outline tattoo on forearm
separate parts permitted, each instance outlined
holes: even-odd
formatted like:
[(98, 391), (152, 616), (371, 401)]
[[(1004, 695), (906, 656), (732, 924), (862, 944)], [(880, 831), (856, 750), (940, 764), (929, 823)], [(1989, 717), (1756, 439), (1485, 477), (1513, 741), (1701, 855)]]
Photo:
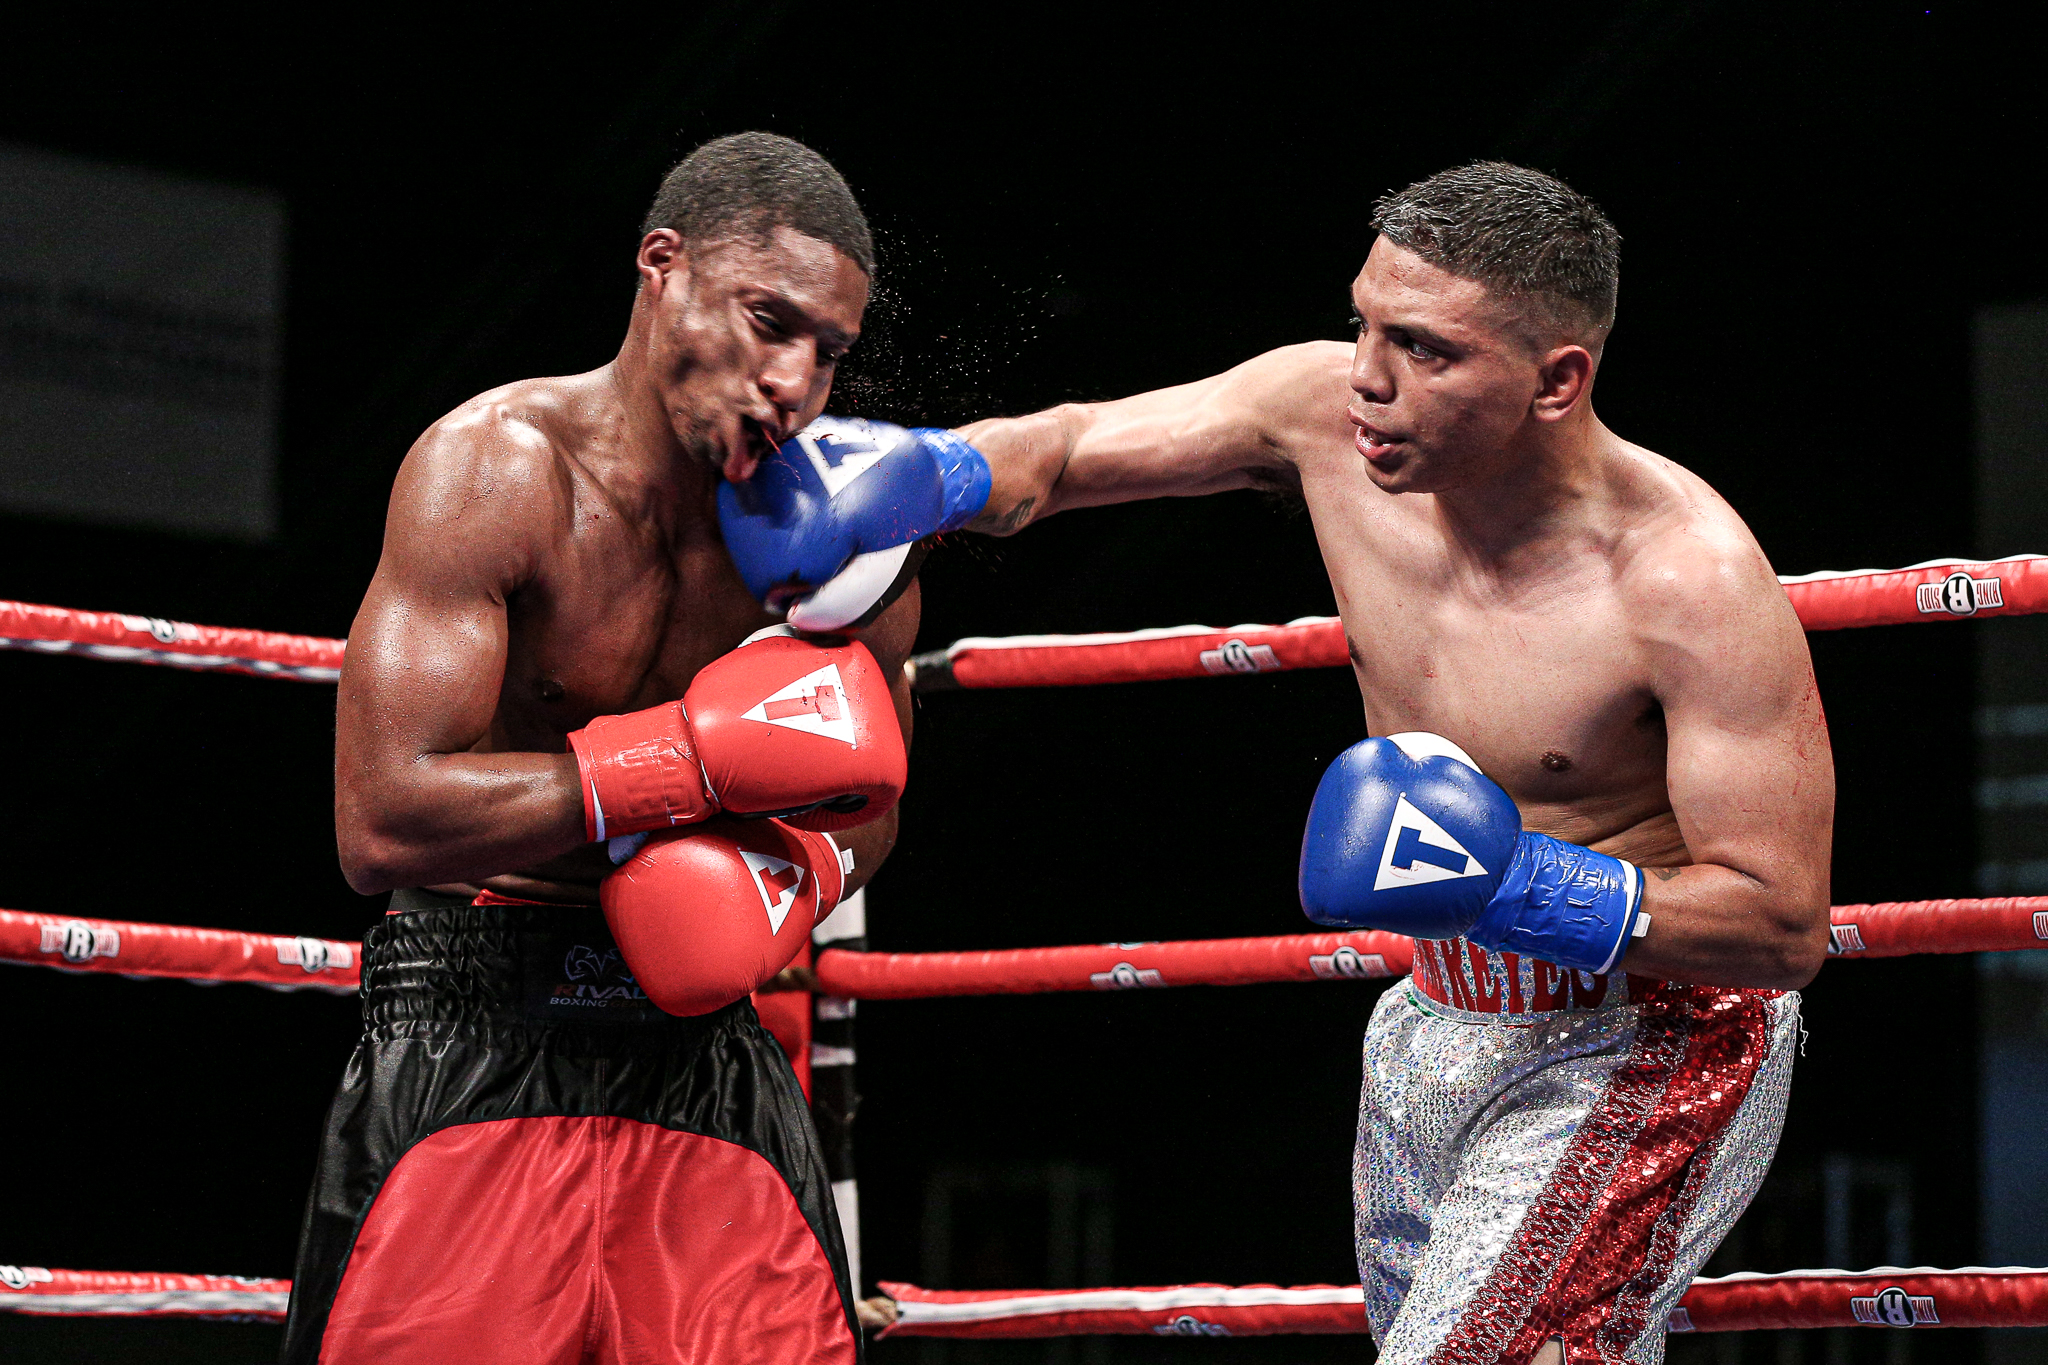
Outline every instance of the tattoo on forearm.
[(1024, 498), (1007, 512), (996, 518), (992, 524), (992, 529), (998, 533), (1010, 533), (1016, 531), (1029, 521), (1035, 509), (1037, 498), (1033, 496)]
[(1683, 870), (1682, 868), (1661, 867), (1649, 869), (1659, 880), (1668, 882), (1680, 876)]

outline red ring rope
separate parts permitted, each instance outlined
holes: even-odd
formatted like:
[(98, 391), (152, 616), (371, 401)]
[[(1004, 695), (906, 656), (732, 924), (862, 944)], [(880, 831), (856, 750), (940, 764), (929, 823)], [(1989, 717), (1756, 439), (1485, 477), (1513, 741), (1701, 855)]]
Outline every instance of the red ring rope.
[[(879, 1286), (897, 1305), (899, 1320), (879, 1336), (1042, 1338), (1081, 1335), (1233, 1336), (1364, 1333), (1362, 1294), (1358, 1286), (1191, 1285), (1125, 1289), (936, 1291), (885, 1280)], [(1840, 1327), (2020, 1327), (2048, 1325), (2048, 1270), (2021, 1267), (1942, 1269), (1885, 1267), (1859, 1272), (1819, 1270), (1765, 1274), (1745, 1273), (1694, 1281), (1669, 1319), (1671, 1333)], [(0, 1265), (0, 1311), (63, 1316), (165, 1316), (277, 1322), (284, 1318), (290, 1281), (224, 1276), (73, 1271)]]
[[(1341, 666), (1349, 661), (1348, 645), (1338, 618), (1309, 616), (1284, 625), (1186, 626), (1115, 634), (1045, 635), (965, 639), (911, 661), (913, 682), (921, 689), (1086, 685)], [(1825, 571), (1780, 580), (1808, 631), (1984, 616), (2031, 614), (2048, 611), (2048, 558), (2027, 555), (1992, 561), (1936, 560), (1898, 570)]]
[(0, 961), (53, 967), (64, 970), (212, 982), (240, 982), (280, 989), (316, 989), (352, 994), (360, 984), (360, 943), (37, 914), (0, 909)]
[[(1108, 635), (1060, 635), (966, 639), (914, 661), (913, 678), (923, 687), (994, 687), (1118, 682), (1341, 665), (1348, 657), (1341, 628), (1334, 618), (1305, 618), (1285, 625), (1250, 625), (1225, 629), (1189, 626)], [(338, 678), (345, 640), (199, 625), (138, 616), (0, 601), (0, 647), (330, 683)], [(1935, 560), (1901, 569), (1832, 571), (1780, 578), (1806, 629), (1815, 630), (2048, 611), (2048, 562), (2036, 554), (1989, 561)]]
[[(848, 999), (889, 999), (1394, 977), (1411, 969), (1411, 940), (1374, 930), (1212, 940), (1067, 946), (955, 953), (878, 953), (828, 948), (819, 954), (815, 967), (822, 992)], [(351, 992), (360, 984), (360, 943), (0, 910), (0, 961), (87, 972)], [(2048, 897), (2008, 897), (1841, 906), (1833, 908), (1831, 956), (1861, 958), (2048, 948)]]
[(345, 641), (263, 631), (195, 625), (156, 618), (0, 601), (0, 648), (18, 648), (50, 653), (75, 653), (106, 660), (157, 664), (204, 671), (223, 671), (312, 682), (337, 682)]
[[(823, 990), (857, 999), (1400, 975), (1409, 967), (1409, 942), (1388, 934), (1361, 933), (953, 954), (823, 953), (817, 968)], [(1364, 1330), (1360, 1291), (1327, 1286), (1075, 1291), (929, 1291), (885, 1281), (903, 1316), (882, 1335), (1053, 1336), (1084, 1332), (1223, 1335)], [(2023, 1269), (1925, 1270), (1736, 1275), (1694, 1284), (1671, 1317), (1672, 1332), (1832, 1326), (2048, 1326), (2048, 1272)], [(965, 640), (910, 665), (920, 685), (977, 687), (1076, 684), (1341, 665), (1349, 656), (1339, 622), (1311, 617), (1285, 626), (1188, 627), (1114, 635)], [(359, 984), (360, 944), (0, 911), (0, 960), (126, 974), (352, 992)], [(345, 641), (0, 601), (0, 647), (307, 681), (337, 682)], [(2033, 555), (1995, 561), (1932, 561), (1905, 569), (1821, 573), (1781, 579), (1806, 630), (2048, 611), (2048, 563)], [(281, 1321), (290, 1282), (239, 1277), (70, 1271), (0, 1264), (0, 1311), (61, 1315), (150, 1315)], [(2040, 947), (2048, 937), (2048, 897), (1836, 907), (1831, 954), (1877, 956)]]
[[(1284, 1334), (1358, 1334), (1367, 1331), (1359, 1286), (1192, 1285), (1125, 1289), (936, 1291), (884, 1280), (879, 1287), (897, 1303), (899, 1319), (879, 1336), (1038, 1338), (1078, 1335), (1245, 1336)], [(1821, 1270), (1763, 1274), (1745, 1273), (1694, 1281), (1668, 1322), (1671, 1333), (1842, 1327), (2012, 1327), (2048, 1325), (2048, 1270), (2018, 1267), (1948, 1269), (1883, 1267), (1861, 1272)]]
[(53, 1270), (41, 1267), (0, 1265), (0, 1310), (47, 1316), (134, 1316), (208, 1318), (218, 1320), (283, 1322), (292, 1282), (280, 1279), (256, 1279), (234, 1276)]

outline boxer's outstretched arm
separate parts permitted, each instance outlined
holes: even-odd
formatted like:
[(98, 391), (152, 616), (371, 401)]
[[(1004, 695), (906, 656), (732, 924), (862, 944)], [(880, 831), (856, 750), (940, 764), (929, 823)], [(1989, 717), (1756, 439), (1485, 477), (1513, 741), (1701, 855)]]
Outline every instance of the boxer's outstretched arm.
[(336, 830), (342, 870), (353, 888), (364, 894), (408, 886), (482, 880), (568, 852), (585, 841), (577, 762), (571, 754), (473, 752), (488, 740), (507, 657), (507, 598), (532, 576), (562, 489), (552, 479), (553, 459), (529, 431), (526, 440), (502, 422), (467, 415), (438, 425), (410, 452), (394, 484), (380, 563), (350, 633), (339, 689), (336, 754)]
[(1814, 977), (1826, 957), (1835, 784), (1830, 743), (1802, 628), (1763, 556), (1743, 535), (1742, 543), (1717, 547), (1693, 539), (1668, 558), (1632, 567), (1625, 591), (1651, 664), (1667, 727), (1667, 790), (1692, 866), (1644, 870), (1644, 906), (1653, 928), (1624, 956), (1627, 971), (1697, 984), (1801, 988)]
[(1027, 416), (985, 420), (960, 429), (988, 460), (992, 478), (990, 500), (968, 529), (1006, 535), (1055, 511), (1163, 496), (1188, 496), (1294, 482), (1293, 458), (1304, 442), (1344, 431), (1351, 349), (1340, 343), (1317, 342), (1271, 351), (1216, 377), (1109, 402), (1068, 404)]

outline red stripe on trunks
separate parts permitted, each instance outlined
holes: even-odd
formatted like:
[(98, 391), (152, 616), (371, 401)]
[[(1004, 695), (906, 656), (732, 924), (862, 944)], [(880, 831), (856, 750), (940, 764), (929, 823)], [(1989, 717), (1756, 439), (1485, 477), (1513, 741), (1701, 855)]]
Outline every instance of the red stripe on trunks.
[(1733, 1120), (1769, 1052), (1768, 993), (1655, 984), (1645, 988), (1633, 1059), (1616, 1074), (1465, 1314), (1430, 1359), (1436, 1365), (1495, 1365), (1526, 1360), (1551, 1338), (1564, 1338), (1568, 1365), (1620, 1365), (1619, 1350), (1640, 1333), (1651, 1297), (1670, 1269), (1680, 1230), (1695, 1201), (1721, 1134)]

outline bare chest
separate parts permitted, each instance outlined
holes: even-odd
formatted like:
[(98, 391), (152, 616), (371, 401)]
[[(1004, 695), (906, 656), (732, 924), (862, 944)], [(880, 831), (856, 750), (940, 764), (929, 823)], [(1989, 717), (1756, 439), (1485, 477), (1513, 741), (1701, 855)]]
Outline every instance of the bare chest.
[(614, 524), (563, 542), (540, 571), (508, 601), (507, 661), (492, 738), (493, 747), (562, 749), (565, 735), (597, 715), (632, 711), (680, 697), (699, 670), (772, 621), (745, 589), (718, 539), (710, 534), (670, 547), (635, 529)]
[(1669, 808), (1664, 779), (1665, 732), (1650, 673), (1611, 587), (1604, 562), (1579, 556), (1548, 564), (1542, 573), (1504, 581), (1457, 564), (1431, 536), (1339, 502), (1319, 507), (1311, 489), (1311, 507), (1340, 610), (1371, 734), (1430, 731), (1453, 739), (1518, 801), (1530, 826), (1587, 840), (1613, 833)]
[(1420, 729), (1452, 737), (1518, 798), (1549, 802), (1633, 781), (1662, 767), (1662, 732), (1653, 698), (1608, 634), (1581, 621), (1543, 611), (1511, 610), (1418, 595), (1396, 606), (1345, 592), (1341, 598), (1347, 635), (1370, 729), (1375, 735)]

